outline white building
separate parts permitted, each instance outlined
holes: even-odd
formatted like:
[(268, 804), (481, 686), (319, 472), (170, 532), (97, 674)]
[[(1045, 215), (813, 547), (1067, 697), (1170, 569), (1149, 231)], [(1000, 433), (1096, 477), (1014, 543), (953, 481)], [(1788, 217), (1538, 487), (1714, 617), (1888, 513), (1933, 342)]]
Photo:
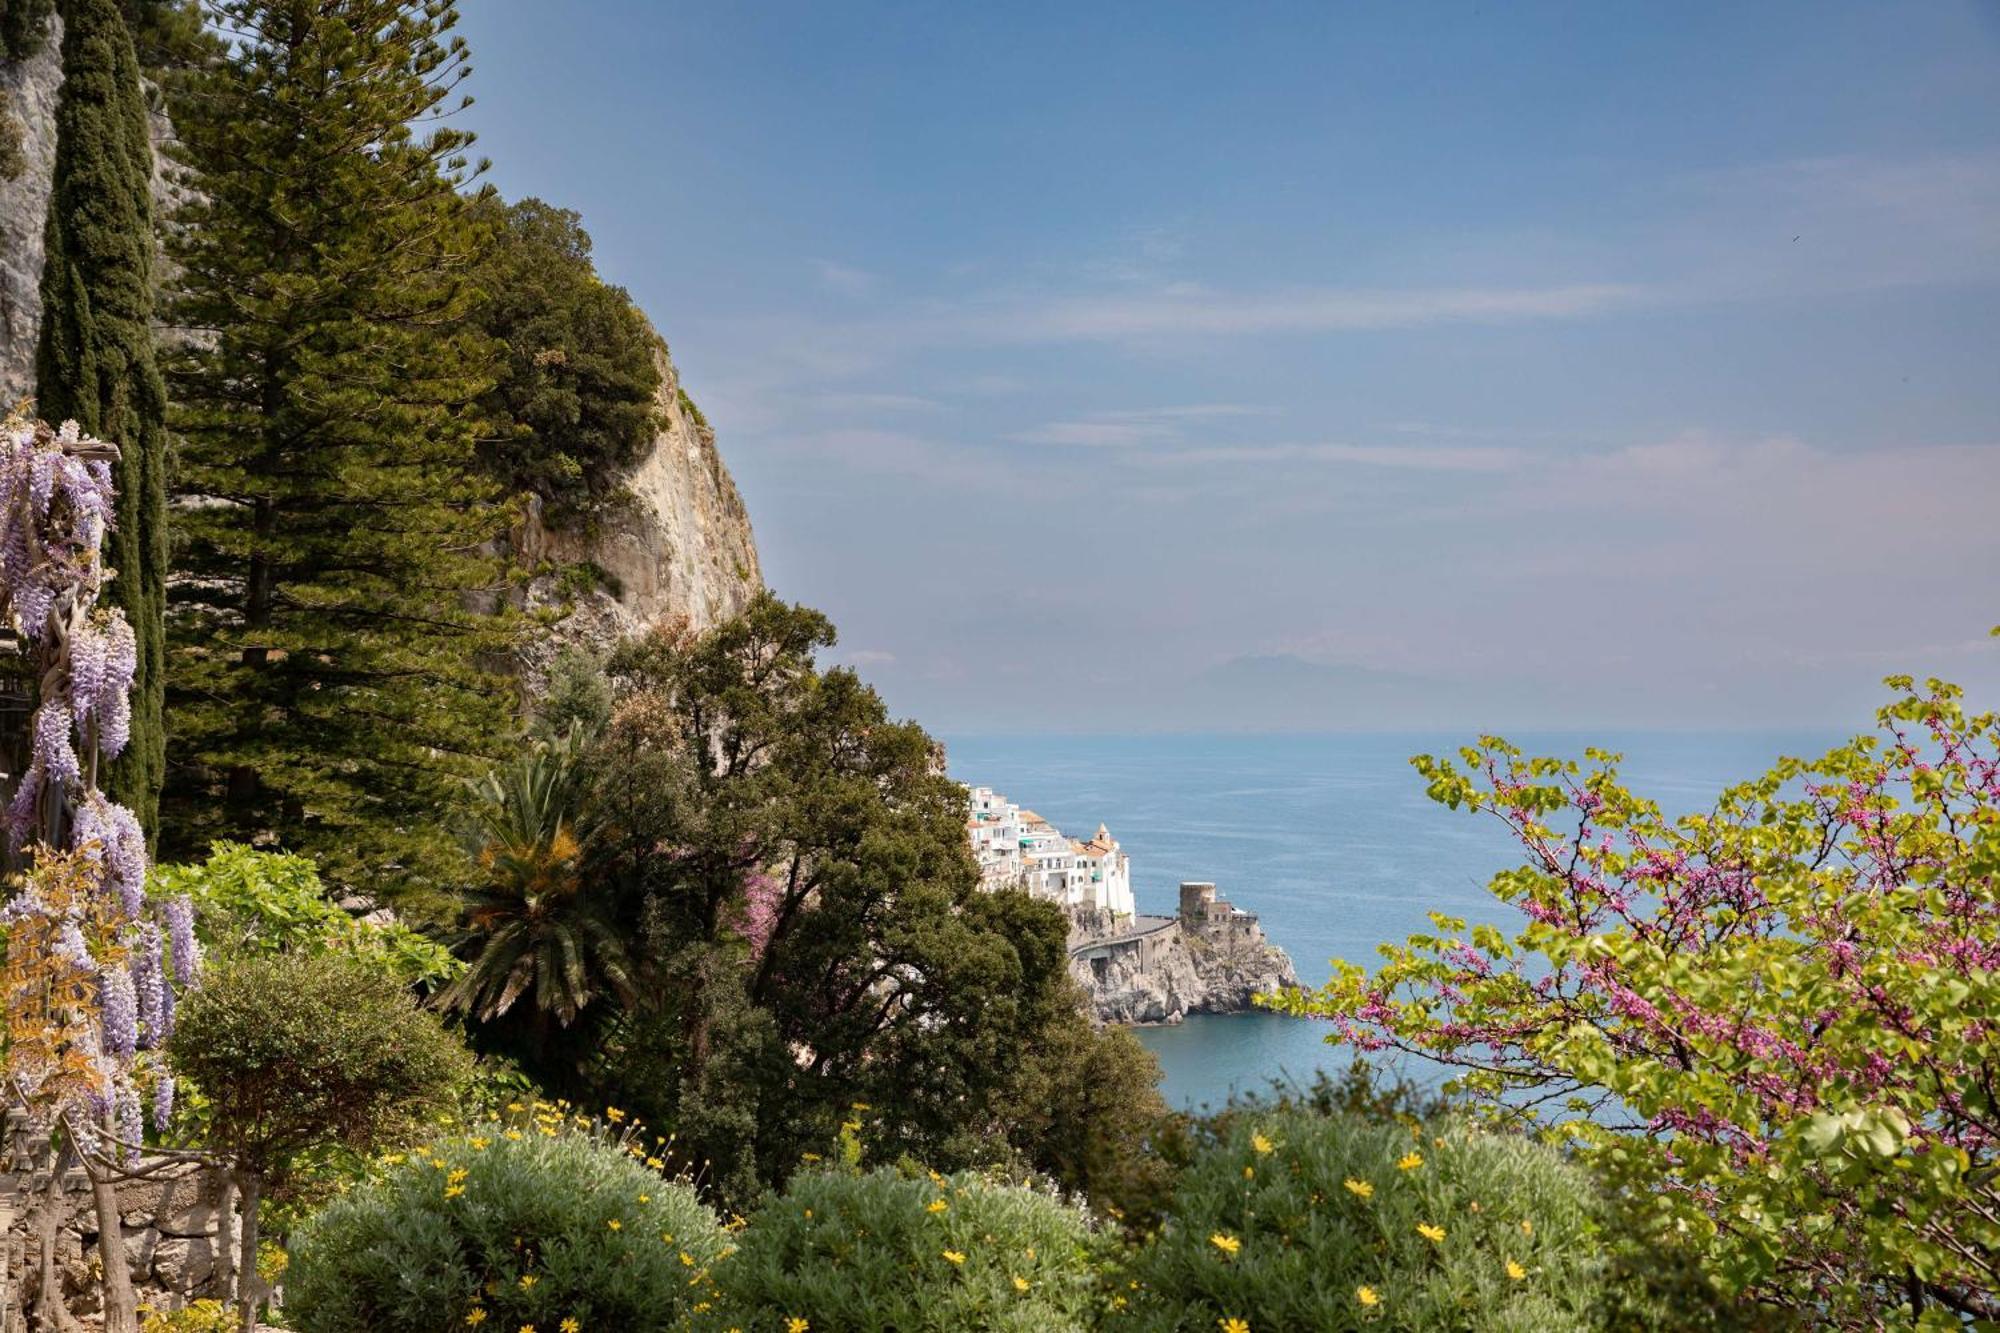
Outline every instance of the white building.
[(1071, 840), (1035, 812), (1019, 808), (988, 787), (972, 789), (967, 832), (981, 869), (982, 883), (988, 890), (1017, 885), (1033, 895), (1073, 907), (1087, 907), (1129, 917), (1135, 910), (1128, 857), (1102, 823), (1089, 841)]

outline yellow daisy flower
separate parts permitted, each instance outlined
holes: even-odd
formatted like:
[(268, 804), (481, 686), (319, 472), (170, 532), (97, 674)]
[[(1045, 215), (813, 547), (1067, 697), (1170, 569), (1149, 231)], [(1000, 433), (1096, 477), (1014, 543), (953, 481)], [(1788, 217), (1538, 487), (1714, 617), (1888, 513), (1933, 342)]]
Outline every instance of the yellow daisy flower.
[(1274, 1144), (1261, 1133), (1253, 1133), (1251, 1144), (1254, 1151), (1260, 1155), (1267, 1155), (1274, 1150)]
[(531, 1274), (523, 1274), (519, 1280), (519, 1285), (522, 1290), (528, 1290), (535, 1286), (539, 1279), (537, 1275)]
[(488, 1319), (488, 1314), (484, 1309), (476, 1307), (469, 1311), (465, 1318), (464, 1323), (469, 1326), (476, 1327), (483, 1324)]
[(1446, 1234), (1444, 1228), (1428, 1223), (1418, 1223), (1416, 1229), (1418, 1234), (1434, 1243), (1441, 1243)]
[(945, 1199), (940, 1198), (931, 1200), (926, 1206), (926, 1212), (933, 1214), (942, 1213), (948, 1209), (949, 1205)]
[(807, 1319), (798, 1317), (790, 1317), (787, 1323), (786, 1333), (809, 1333), (809, 1323)]
[(941, 1252), (943, 1258), (955, 1265), (963, 1265), (966, 1257), (964, 1253), (953, 1250), (946, 1250)]
[(1024, 1293), (1030, 1289), (1031, 1283), (1026, 1279), (1015, 1274), (1012, 1278), (1012, 1282), (1016, 1290)]
[(1228, 1256), (1233, 1257), (1238, 1253), (1241, 1247), (1240, 1239), (1219, 1232), (1211, 1235), (1210, 1240), (1211, 1244)]
[(573, 1317), (567, 1317), (561, 1321), (559, 1327), (560, 1333), (580, 1333), (581, 1327), (580, 1321)]
[(1420, 1152), (1413, 1150), (1396, 1162), (1398, 1168), (1405, 1171), (1420, 1168), (1423, 1164), (1424, 1160)]
[(1226, 1317), (1218, 1320), (1218, 1325), (1222, 1333), (1251, 1333), (1250, 1325), (1246, 1320), (1236, 1317)]
[(1369, 1182), (1352, 1178), (1348, 1178), (1343, 1181), (1344, 1188), (1357, 1197), (1365, 1200), (1371, 1198), (1375, 1187)]
[(1524, 1219), (1520, 1221), (1520, 1230), (1524, 1236), (1532, 1236), (1534, 1231), (1531, 1221)]
[(614, 1218), (608, 1220), (607, 1225), (610, 1230), (615, 1231), (622, 1230), (622, 1220)]
[(1522, 1281), (1527, 1275), (1525, 1268), (1513, 1259), (1509, 1257), (1505, 1262), (1505, 1271), (1510, 1279), (1516, 1281)]
[(1365, 1307), (1373, 1307), (1380, 1304), (1380, 1297), (1374, 1288), (1365, 1285), (1357, 1288), (1356, 1295), (1358, 1302)]

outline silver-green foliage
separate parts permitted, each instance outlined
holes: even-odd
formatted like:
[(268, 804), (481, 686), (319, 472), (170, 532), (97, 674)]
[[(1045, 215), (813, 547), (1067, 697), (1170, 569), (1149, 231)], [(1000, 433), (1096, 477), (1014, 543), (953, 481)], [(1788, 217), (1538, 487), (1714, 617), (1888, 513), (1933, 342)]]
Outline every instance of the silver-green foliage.
[(1228, 1138), (1193, 1162), (1176, 1188), (1168, 1224), (1133, 1260), (1141, 1289), (1134, 1329), (1214, 1329), (1240, 1318), (1252, 1329), (1478, 1330), (1482, 1333), (1561, 1333), (1592, 1328), (1603, 1279), (1595, 1196), (1590, 1180), (1549, 1150), (1522, 1137), (1491, 1134), (1450, 1120), (1428, 1126), (1280, 1111), (1238, 1121)]
[(679, 1328), (684, 1314), (708, 1290), (707, 1272), (726, 1247), (726, 1235), (689, 1186), (663, 1178), (614, 1141), (549, 1122), (489, 1124), (423, 1149), (326, 1205), (294, 1235), (285, 1314), (299, 1333), (427, 1333), (464, 1328), (556, 1330), (573, 1318), (582, 1329), (641, 1333)]
[(825, 1170), (796, 1176), (786, 1194), (760, 1209), (740, 1238), (740, 1248), (715, 1270), (721, 1296), (701, 1330), (783, 1331), (800, 1318), (813, 1330), (894, 1330), (898, 1333), (965, 1333), (966, 1329), (1045, 1333), (1092, 1328), (1102, 1302), (1097, 1267), (1106, 1250), (1084, 1211), (1043, 1189), (999, 1182), (973, 1172), (929, 1176), (885, 1168), (863, 1176)]

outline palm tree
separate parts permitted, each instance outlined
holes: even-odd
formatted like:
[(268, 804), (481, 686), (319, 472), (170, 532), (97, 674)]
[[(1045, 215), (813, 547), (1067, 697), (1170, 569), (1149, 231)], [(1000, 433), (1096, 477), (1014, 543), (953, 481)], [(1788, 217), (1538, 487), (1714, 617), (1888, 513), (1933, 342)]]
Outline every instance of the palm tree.
[(478, 797), (478, 835), (472, 848), (485, 879), (465, 895), (465, 933), (460, 948), (470, 966), (440, 997), (440, 1004), (484, 1025), (504, 1019), (524, 997), (532, 1010), (525, 1016), (533, 1045), (542, 1046), (550, 1021), (567, 1028), (589, 1004), (610, 994), (627, 1003), (634, 995), (627, 948), (610, 912), (583, 881), (581, 837), (574, 812), (581, 795), (579, 756), (585, 744), (580, 728), (573, 726), (565, 736), (535, 744), (512, 763), (474, 784)]

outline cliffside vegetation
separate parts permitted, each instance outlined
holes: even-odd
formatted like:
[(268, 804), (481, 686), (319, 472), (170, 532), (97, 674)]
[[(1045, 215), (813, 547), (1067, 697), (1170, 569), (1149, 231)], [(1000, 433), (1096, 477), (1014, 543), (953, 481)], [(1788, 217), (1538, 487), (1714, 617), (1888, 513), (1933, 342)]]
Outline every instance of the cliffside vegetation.
[(649, 448), (659, 427), (653, 400), (663, 378), (655, 359), (656, 337), (623, 288), (601, 281), (590, 258), (591, 242), (577, 213), (531, 198), (508, 204), (489, 194), (475, 201), (472, 215), (487, 232), (475, 277), (482, 291), (474, 323), (501, 345), (501, 362), (482, 406), (498, 429), (482, 444), (482, 457), (506, 487), (539, 494), (562, 515), (583, 515), (616, 496), (620, 475)]

